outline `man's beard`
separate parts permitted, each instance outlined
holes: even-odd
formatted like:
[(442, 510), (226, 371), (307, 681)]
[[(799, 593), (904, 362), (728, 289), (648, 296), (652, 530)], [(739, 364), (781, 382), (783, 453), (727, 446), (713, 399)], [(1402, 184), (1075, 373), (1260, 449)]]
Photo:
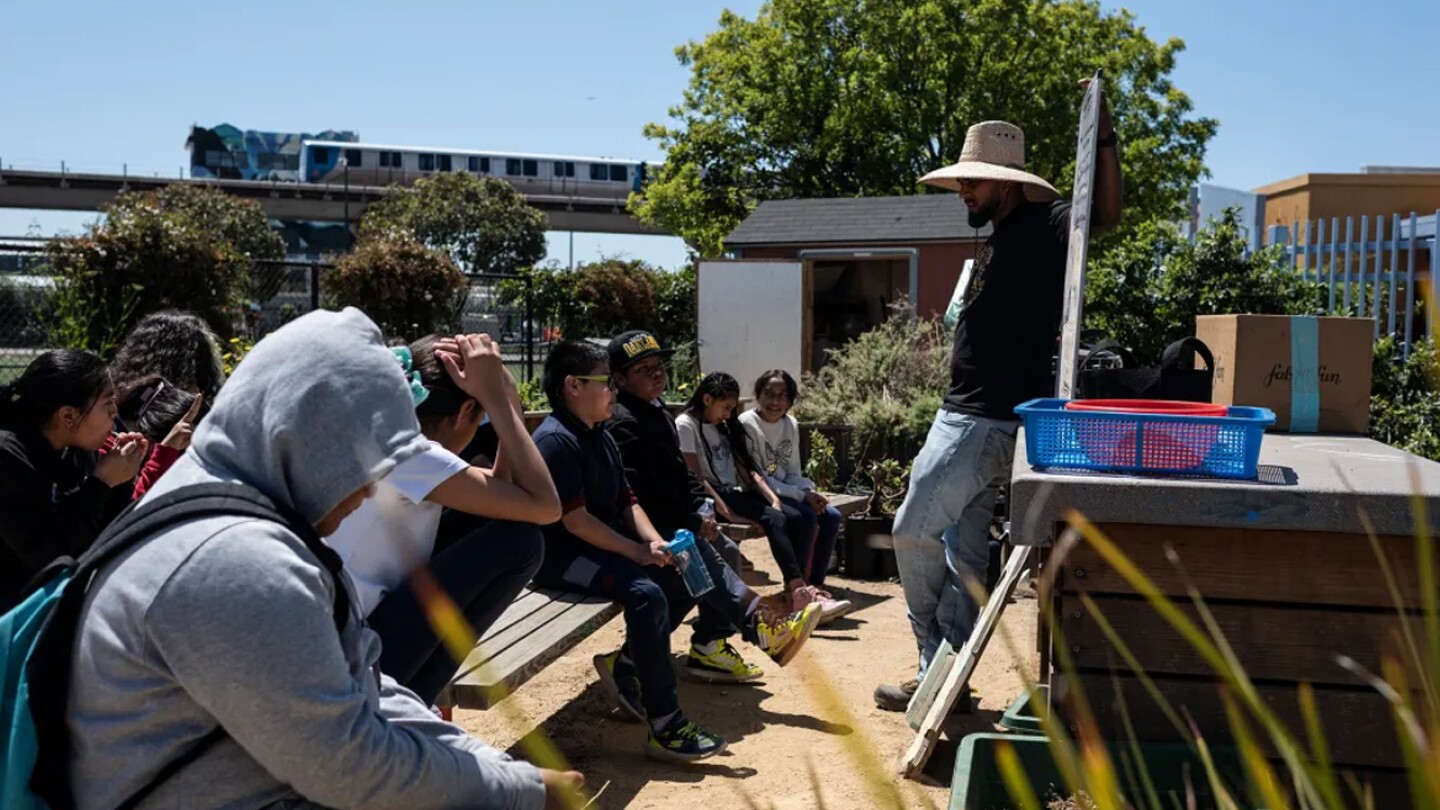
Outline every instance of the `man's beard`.
[(995, 213), (998, 208), (998, 204), (993, 203), (978, 208), (972, 211), (967, 211), (967, 220), (970, 227), (978, 229), (990, 223)]

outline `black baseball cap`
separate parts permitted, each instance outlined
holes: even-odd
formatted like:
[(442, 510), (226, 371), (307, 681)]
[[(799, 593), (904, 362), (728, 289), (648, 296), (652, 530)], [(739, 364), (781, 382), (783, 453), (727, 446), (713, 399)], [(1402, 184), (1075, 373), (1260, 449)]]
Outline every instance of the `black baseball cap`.
[(611, 372), (618, 372), (648, 357), (657, 356), (668, 358), (674, 354), (674, 350), (663, 349), (656, 338), (646, 330), (632, 330), (619, 334), (607, 345)]

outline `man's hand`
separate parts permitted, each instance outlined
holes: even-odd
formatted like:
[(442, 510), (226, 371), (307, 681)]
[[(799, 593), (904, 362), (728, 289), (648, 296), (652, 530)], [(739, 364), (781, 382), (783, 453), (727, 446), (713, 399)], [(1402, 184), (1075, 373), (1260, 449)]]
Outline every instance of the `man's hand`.
[(812, 490), (805, 493), (804, 498), (804, 502), (817, 514), (823, 513), (829, 504), (828, 500), (821, 494)]
[(486, 410), (494, 412), (497, 408), (508, 404), (506, 387), (509, 377), (502, 361), (499, 345), (483, 334), (457, 335), (452, 341), (437, 341), (435, 352), (451, 377), (462, 390), (479, 401)]
[[(1098, 130), (1097, 135), (1099, 139), (1107, 139), (1113, 136), (1115, 132), (1103, 86), (1100, 92)], [(1087, 90), (1092, 83), (1092, 78), (1082, 78), (1078, 83), (1082, 90)]]
[(584, 805), (583, 798), (579, 792), (584, 783), (584, 776), (578, 771), (564, 772), (541, 768), (540, 773), (545, 790), (545, 810), (574, 810)]
[(663, 541), (651, 541), (647, 543), (637, 543), (632, 558), (635, 563), (642, 566), (663, 566), (671, 564), (672, 558)]

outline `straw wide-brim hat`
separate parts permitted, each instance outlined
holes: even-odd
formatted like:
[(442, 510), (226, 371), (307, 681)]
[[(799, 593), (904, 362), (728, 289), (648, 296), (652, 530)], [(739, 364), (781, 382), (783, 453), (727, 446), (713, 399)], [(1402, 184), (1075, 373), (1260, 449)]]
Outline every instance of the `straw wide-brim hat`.
[(989, 180), (1020, 183), (1027, 199), (1033, 202), (1048, 202), (1058, 198), (1059, 194), (1051, 184), (1035, 175), (1025, 171), (1025, 151), (1023, 131), (1015, 125), (1001, 121), (987, 121), (972, 126), (968, 129), (958, 162), (926, 174), (919, 182), (954, 191), (960, 191), (959, 180)]

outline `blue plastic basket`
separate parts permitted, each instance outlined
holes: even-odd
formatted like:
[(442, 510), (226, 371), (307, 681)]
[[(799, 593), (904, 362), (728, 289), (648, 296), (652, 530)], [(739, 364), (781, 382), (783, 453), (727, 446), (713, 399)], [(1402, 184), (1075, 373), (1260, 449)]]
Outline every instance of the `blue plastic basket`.
[(1266, 408), (1231, 406), (1226, 417), (1209, 417), (1066, 410), (1067, 399), (1035, 399), (1018, 406), (1015, 411), (1023, 418), (1026, 434), (1027, 461), (1035, 468), (1065, 468), (1102, 471), (1196, 475), (1241, 479), (1256, 479), (1260, 448), (1266, 428), (1275, 423), (1275, 414)]

